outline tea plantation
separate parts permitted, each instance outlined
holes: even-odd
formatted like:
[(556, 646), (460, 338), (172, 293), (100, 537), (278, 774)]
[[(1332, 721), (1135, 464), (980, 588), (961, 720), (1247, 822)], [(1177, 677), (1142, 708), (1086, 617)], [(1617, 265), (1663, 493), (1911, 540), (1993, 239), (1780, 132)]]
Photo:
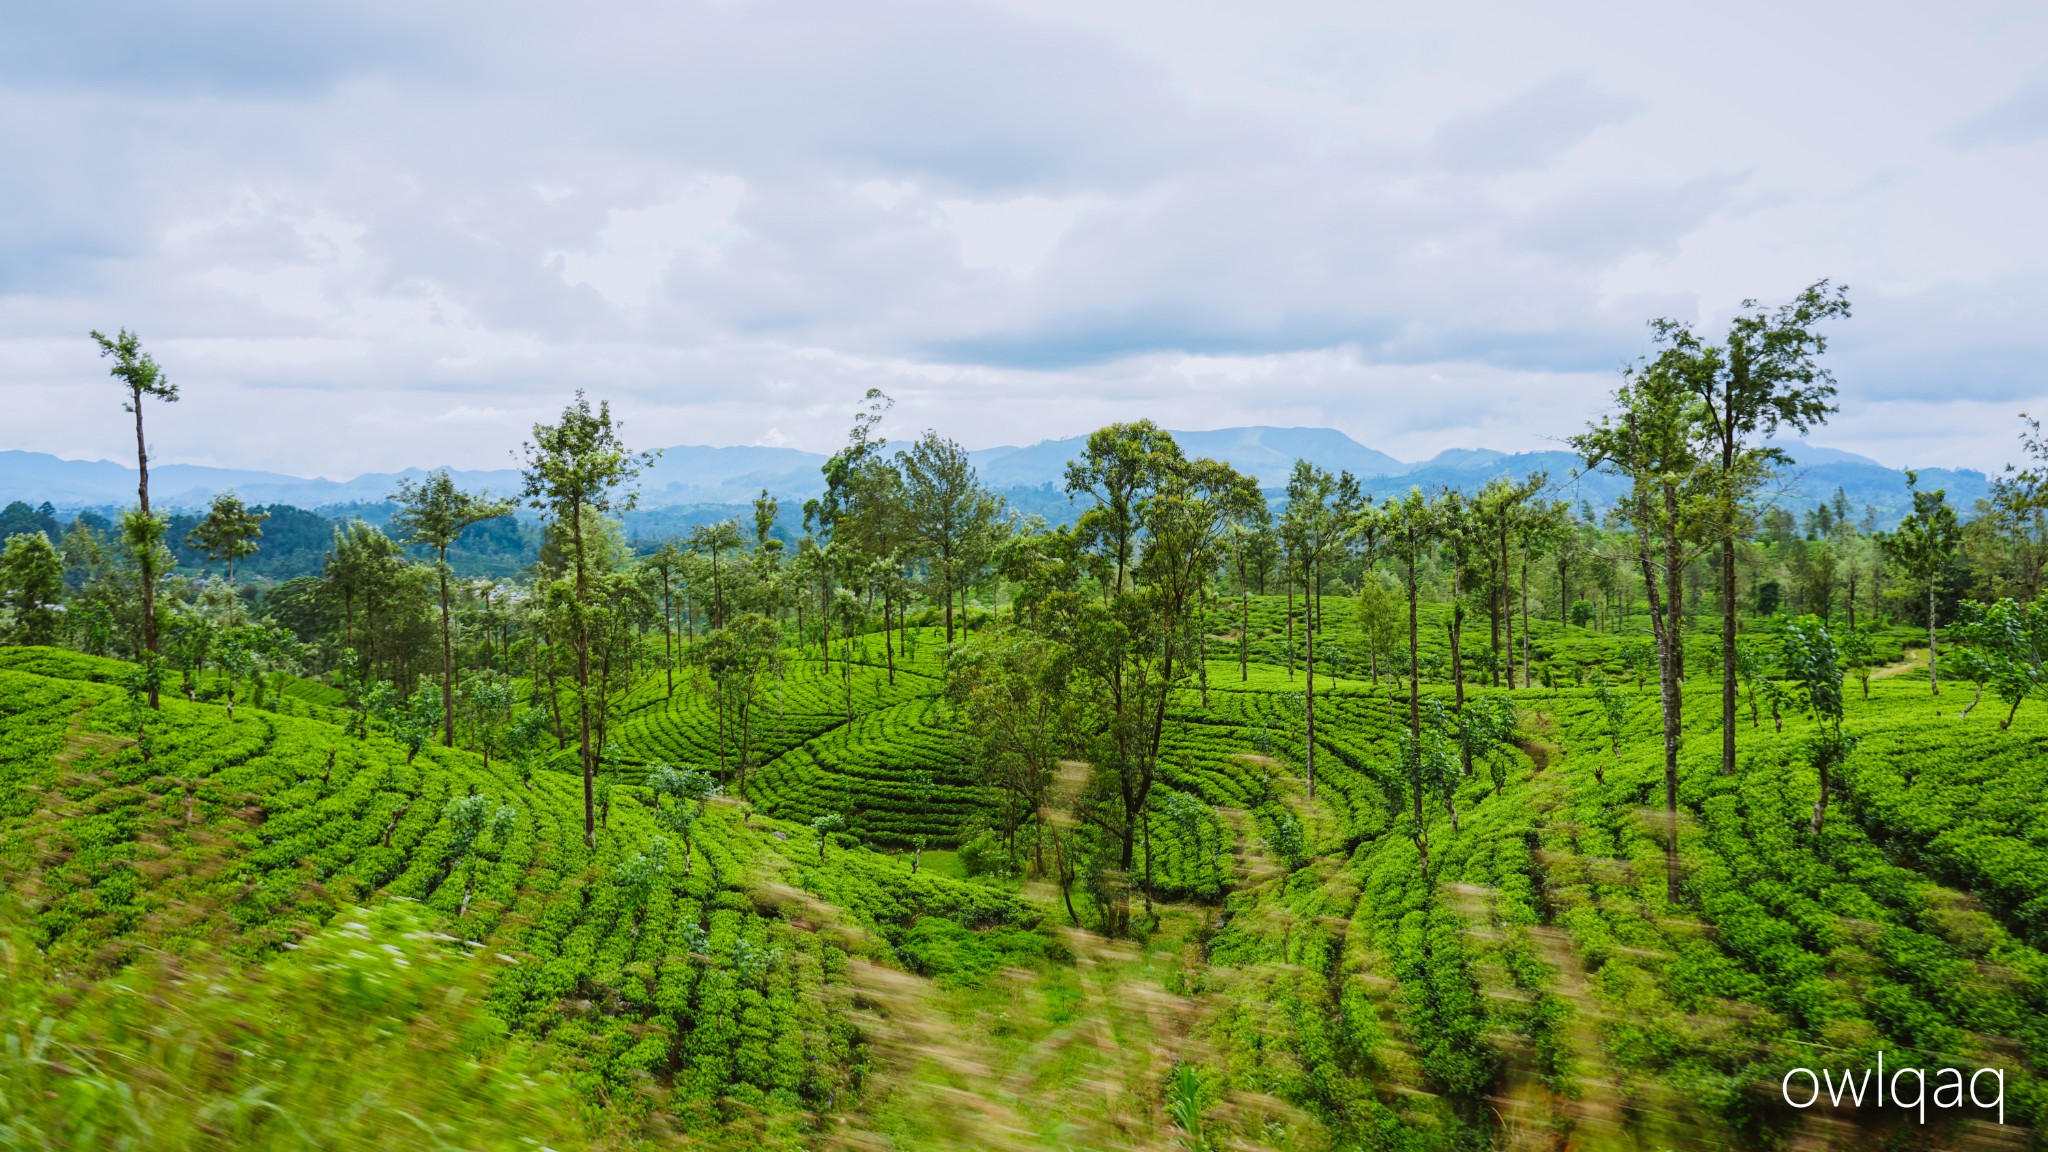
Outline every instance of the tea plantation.
[[(731, 773), (735, 743), (699, 680), (639, 683), (616, 721), (597, 847), (583, 846), (581, 779), (429, 744), (413, 756), (379, 728), (357, 736), (334, 688), (298, 680), (257, 708), (166, 697), (151, 713), (122, 688), (130, 666), (50, 648), (0, 648), (0, 907), (13, 980), (62, 994), (8, 994), (0, 1065), (0, 1147), (372, 1147), (382, 1127), (340, 1124), (307, 1063), (353, 1043), (374, 1063), (347, 1073), (361, 1098), (403, 1112), (419, 1147), (637, 1146), (1374, 1148), (2037, 1147), (2048, 1111), (2048, 707), (2025, 705), (2008, 731), (1955, 685), (1936, 697), (1890, 633), (1867, 698), (1851, 690), (1845, 725), (1857, 738), (1824, 829), (1814, 834), (1809, 719), (1744, 710), (1737, 773), (1719, 772), (1716, 675), (1689, 680), (1680, 778), (1682, 899), (1665, 892), (1662, 749), (1653, 683), (1612, 735), (1588, 673), (1634, 688), (1618, 636), (1539, 622), (1533, 647), (1552, 687), (1468, 690), (1513, 699), (1519, 732), (1510, 750), (1457, 779), (1418, 837), (1402, 755), (1406, 686), (1370, 682), (1362, 640), (1333, 612), (1328, 634), (1341, 658), (1318, 670), (1314, 794), (1308, 790), (1302, 670), (1288, 670), (1281, 599), (1259, 597), (1244, 674), (1231, 636), (1214, 634), (1204, 677), (1171, 698), (1128, 933), (1079, 928), (1059, 885), (994, 867), (980, 823), (989, 787), (943, 691), (947, 648), (936, 629), (918, 629), (915, 648), (785, 649), (754, 699), (752, 764), (695, 816), (651, 786), (663, 766)], [(1789, 1068), (1865, 1068), (1882, 1052), (1892, 1066), (2003, 1070), (2003, 1116), (1969, 1108), (1929, 1119), (1789, 1108), (1779, 1090)], [(131, 985), (183, 1027), (181, 1057), (148, 1037), (171, 1035), (108, 988)], [(184, 1104), (187, 1084), (240, 1106)], [(399, 981), (384, 999), (333, 991)]]

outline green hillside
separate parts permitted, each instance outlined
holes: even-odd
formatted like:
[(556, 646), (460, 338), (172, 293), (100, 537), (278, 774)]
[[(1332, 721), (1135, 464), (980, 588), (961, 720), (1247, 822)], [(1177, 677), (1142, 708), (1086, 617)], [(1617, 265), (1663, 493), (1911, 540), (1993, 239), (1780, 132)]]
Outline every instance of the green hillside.
[[(690, 867), (659, 827), (644, 767), (716, 759), (701, 695), (647, 700), (618, 728), (623, 760), (595, 852), (581, 846), (579, 782), (429, 745), (413, 761), (387, 736), (354, 737), (334, 716), (288, 714), (315, 690), (286, 694), (285, 712), (167, 699), (150, 714), (118, 687), (125, 665), (52, 649), (0, 650), (0, 771), (12, 955), (80, 988), (173, 955), (221, 955), (279, 997), (281, 1014), (307, 1014), (302, 957), (380, 908), (401, 907), (474, 971), (482, 1002), (462, 1043), (486, 1102), (536, 1061), (592, 1116), (574, 1127), (582, 1139), (811, 1144), (847, 1130), (913, 1147), (967, 1139), (943, 1101), (961, 1089), (1020, 1112), (1019, 1146), (1057, 1146), (1109, 1122), (1120, 1092), (1155, 1101), (1167, 1069), (1191, 1067), (1213, 1138), (1292, 1148), (1520, 1146), (1533, 1140), (1593, 1148), (1798, 1142), (1823, 1131), (1773, 1098), (1777, 1069), (1890, 1055), (1927, 1066), (2005, 1066), (2007, 1123), (2040, 1124), (2048, 1043), (2048, 825), (2041, 822), (2048, 716), (2029, 708), (2004, 732), (1989, 708), (1962, 720), (1914, 674), (1881, 676), (1847, 707), (1859, 744), (1835, 816), (1815, 838), (1804, 717), (1742, 729), (1739, 773), (1720, 775), (1704, 720), (1682, 756), (1684, 903), (1665, 900), (1654, 701), (1642, 699), (1612, 752), (1588, 688), (1515, 689), (1524, 735), (1499, 781), (1477, 770), (1426, 816), (1433, 872), (1422, 873), (1398, 761), (1406, 698), (1351, 676), (1318, 681), (1317, 795), (1306, 796), (1299, 671), (1211, 659), (1206, 707), (1194, 687), (1174, 694), (1161, 783), (1200, 804), (1191, 823), (1151, 811), (1146, 834), (1159, 916), (1122, 943), (1077, 933), (1044, 881), (950, 878), (980, 787), (938, 689), (939, 639), (924, 637), (917, 658), (843, 666), (785, 651), (776, 712), (747, 799), (712, 800), (694, 829)], [(163, 1148), (205, 1138), (205, 1120), (161, 1132), (114, 1106), (118, 1091), (141, 1091), (166, 1116), (166, 1082), (127, 1055), (99, 1066), (110, 1087), (25, 1112), (42, 1132), (118, 1131)], [(82, 1037), (118, 1006), (88, 996), (10, 1001), (8, 1030)], [(458, 1146), (515, 1146), (490, 1109), (440, 1100), (428, 1124)], [(508, 829), (463, 844), (454, 807), (470, 795), (513, 812)], [(1033, 1108), (1100, 1078), (1110, 1093), (1061, 1120)], [(1599, 659), (1616, 641), (1570, 629), (1538, 643)], [(1130, 1143), (1185, 1136), (1154, 1102)], [(240, 1120), (278, 1147), (295, 1108), (281, 1099), (276, 1121)], [(439, 1016), (429, 998), (387, 1009), (407, 1021)], [(813, 819), (844, 817), (822, 854)], [(1716, 685), (1703, 683), (1690, 715), (1709, 718)], [(298, 1077), (313, 1048), (277, 1057)], [(1280, 823), (1300, 828), (1291, 859)], [(913, 875), (907, 847), (929, 845)]]

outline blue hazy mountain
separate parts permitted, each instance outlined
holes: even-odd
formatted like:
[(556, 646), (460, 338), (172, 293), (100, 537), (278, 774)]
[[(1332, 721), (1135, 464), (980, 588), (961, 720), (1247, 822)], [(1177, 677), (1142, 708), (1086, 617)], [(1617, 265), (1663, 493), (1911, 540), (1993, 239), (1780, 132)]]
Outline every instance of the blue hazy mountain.
[[(1186, 455), (1222, 460), (1241, 472), (1254, 477), (1265, 487), (1283, 487), (1295, 459), (1306, 459), (1332, 471), (1349, 470), (1355, 475), (1396, 475), (1413, 466), (1361, 444), (1335, 429), (1312, 428), (1243, 427), (1203, 431), (1175, 431), (1171, 433)], [(1080, 436), (1042, 442), (1026, 447), (999, 447), (971, 453), (985, 483), (997, 488), (1062, 485), (1066, 463), (1082, 452), (1086, 438)]]
[[(1449, 449), (1423, 462), (1405, 462), (1328, 428), (1246, 427), (1172, 433), (1188, 455), (1224, 459), (1277, 496), (1296, 458), (1357, 475), (1367, 491), (1381, 497), (1445, 486), (1470, 491), (1498, 476), (1520, 477), (1543, 471), (1553, 486), (1550, 497), (1606, 507), (1624, 490), (1621, 480), (1605, 475), (1578, 476), (1578, 456), (1564, 449), (1510, 454), (1483, 448)], [(691, 521), (715, 517), (717, 507), (745, 505), (764, 489), (785, 503), (785, 519), (820, 487), (824, 454), (779, 447), (685, 445), (666, 449), (640, 479), (642, 517), (654, 509), (688, 509)], [(193, 465), (167, 464), (152, 468), (152, 502), (167, 509), (196, 509), (217, 492), (233, 490), (252, 504), (287, 504), (309, 509), (381, 504), (404, 480), (425, 476), (422, 467), (339, 480)], [(1772, 496), (1787, 507), (1807, 509), (1841, 488), (1859, 517), (1867, 506), (1888, 526), (1910, 507), (1902, 472), (1855, 453), (1793, 441), (1779, 444), (1794, 461), (1773, 485)], [(135, 499), (135, 469), (118, 462), (65, 460), (43, 453), (0, 449), (0, 505), (16, 500), (66, 509), (130, 505)], [(1075, 507), (1062, 492), (1065, 466), (1086, 443), (1081, 436), (1021, 446), (1000, 446), (971, 453), (985, 483), (1009, 497), (1013, 506), (1057, 522), (1070, 519)], [(1975, 470), (1921, 469), (1923, 488), (1946, 487), (1952, 503), (1965, 512), (1989, 490), (1988, 478)], [(520, 474), (509, 469), (454, 471), (458, 485), (503, 496), (518, 494)]]

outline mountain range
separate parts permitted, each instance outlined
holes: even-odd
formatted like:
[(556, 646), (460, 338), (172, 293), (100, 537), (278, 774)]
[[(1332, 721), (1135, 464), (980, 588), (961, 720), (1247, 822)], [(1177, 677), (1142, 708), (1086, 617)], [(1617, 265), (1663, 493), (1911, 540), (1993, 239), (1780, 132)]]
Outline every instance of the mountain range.
[[(1574, 479), (1580, 459), (1568, 450), (1507, 453), (1482, 448), (1446, 450), (1425, 461), (1405, 462), (1329, 428), (1242, 427), (1172, 433), (1186, 454), (1220, 459), (1256, 478), (1271, 493), (1283, 488), (1294, 460), (1304, 458), (1327, 469), (1352, 471), (1369, 491), (1382, 496), (1443, 485), (1471, 491), (1494, 477), (1544, 471), (1556, 487), (1554, 497), (1605, 507), (1622, 491), (1622, 481), (1599, 473)], [(779, 447), (682, 445), (666, 449), (639, 480), (641, 509), (745, 504), (764, 489), (788, 505), (817, 494), (824, 454)], [(196, 465), (166, 464), (151, 469), (153, 504), (172, 509), (197, 509), (218, 492), (234, 491), (252, 504), (288, 504), (311, 509), (384, 502), (403, 480), (419, 480), (429, 472), (421, 467), (338, 480)], [(1858, 512), (1868, 507), (1881, 525), (1895, 522), (1910, 506), (1902, 473), (1862, 455), (1801, 442), (1780, 444), (1795, 461), (1779, 481), (1778, 500), (1795, 508), (1811, 507), (1841, 488)], [(135, 498), (135, 469), (119, 462), (67, 460), (39, 452), (0, 449), (0, 502), (49, 503), (59, 509), (124, 506)], [(1081, 451), (1085, 437), (1072, 437), (1022, 446), (996, 446), (969, 453), (984, 481), (1022, 510), (1060, 521), (1068, 502), (1061, 493), (1065, 464)], [(1967, 469), (1922, 469), (1922, 487), (1946, 487), (1952, 502), (1965, 512), (1990, 486), (1984, 474)], [(518, 470), (451, 470), (458, 486), (502, 496), (516, 495), (522, 485)]]

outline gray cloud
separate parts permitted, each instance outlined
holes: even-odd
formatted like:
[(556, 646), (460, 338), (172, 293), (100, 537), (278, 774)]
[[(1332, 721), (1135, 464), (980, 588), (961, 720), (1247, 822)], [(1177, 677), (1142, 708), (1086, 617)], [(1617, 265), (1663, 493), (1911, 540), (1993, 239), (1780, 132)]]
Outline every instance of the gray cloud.
[(1457, 113), (1438, 125), (1430, 140), (1433, 154), (1440, 164), (1457, 171), (1495, 173), (1546, 167), (1601, 127), (1622, 123), (1643, 110), (1644, 102), (1599, 88), (1583, 76), (1573, 75), (1549, 80), (1496, 104)]
[(2011, 95), (1962, 122), (1950, 133), (1950, 139), (1961, 147), (2013, 146), (2029, 144), (2048, 136), (2048, 77), (2033, 81)]
[[(2017, 143), (2031, 58), (1958, 15), (1934, 25), (1864, 15), (1848, 48), (1824, 18), (1785, 26), (1783, 46), (1649, 12), (1490, 10), (1480, 37), (1450, 15), (1302, 3), (1253, 18), (1234, 9), (898, 1), (866, 6), (705, 2), (602, 7), (394, 5), (13, 8), (0, 57), (0, 151), (18, 160), (0, 186), (0, 445), (91, 456), (124, 452), (118, 413), (84, 329), (137, 327), (188, 389), (153, 425), (165, 458), (343, 472), (424, 462), (496, 466), (529, 425), (580, 386), (614, 398), (647, 441), (835, 443), (862, 388), (889, 388), (903, 420), (983, 444), (1076, 433), (1095, 420), (1152, 415), (1176, 424), (1330, 423), (1398, 455), (1464, 444), (1536, 448), (1574, 430), (1644, 343), (1643, 320), (1670, 313), (1714, 328), (1743, 296), (1780, 297), (1823, 274), (1857, 285), (1858, 316), (1837, 333), (1837, 368), (1859, 437), (1973, 454), (1995, 450), (1910, 406), (1934, 395), (1989, 406), (2037, 403), (2048, 240), (2031, 221), (2044, 158), (2024, 147), (1954, 150), (1952, 124), (1985, 122), (1971, 141)], [(1789, 106), (1823, 87), (1844, 94), (1825, 124), (1791, 130), (1756, 109)], [(1940, 66), (1915, 88), (1862, 67), (1907, 43)]]

